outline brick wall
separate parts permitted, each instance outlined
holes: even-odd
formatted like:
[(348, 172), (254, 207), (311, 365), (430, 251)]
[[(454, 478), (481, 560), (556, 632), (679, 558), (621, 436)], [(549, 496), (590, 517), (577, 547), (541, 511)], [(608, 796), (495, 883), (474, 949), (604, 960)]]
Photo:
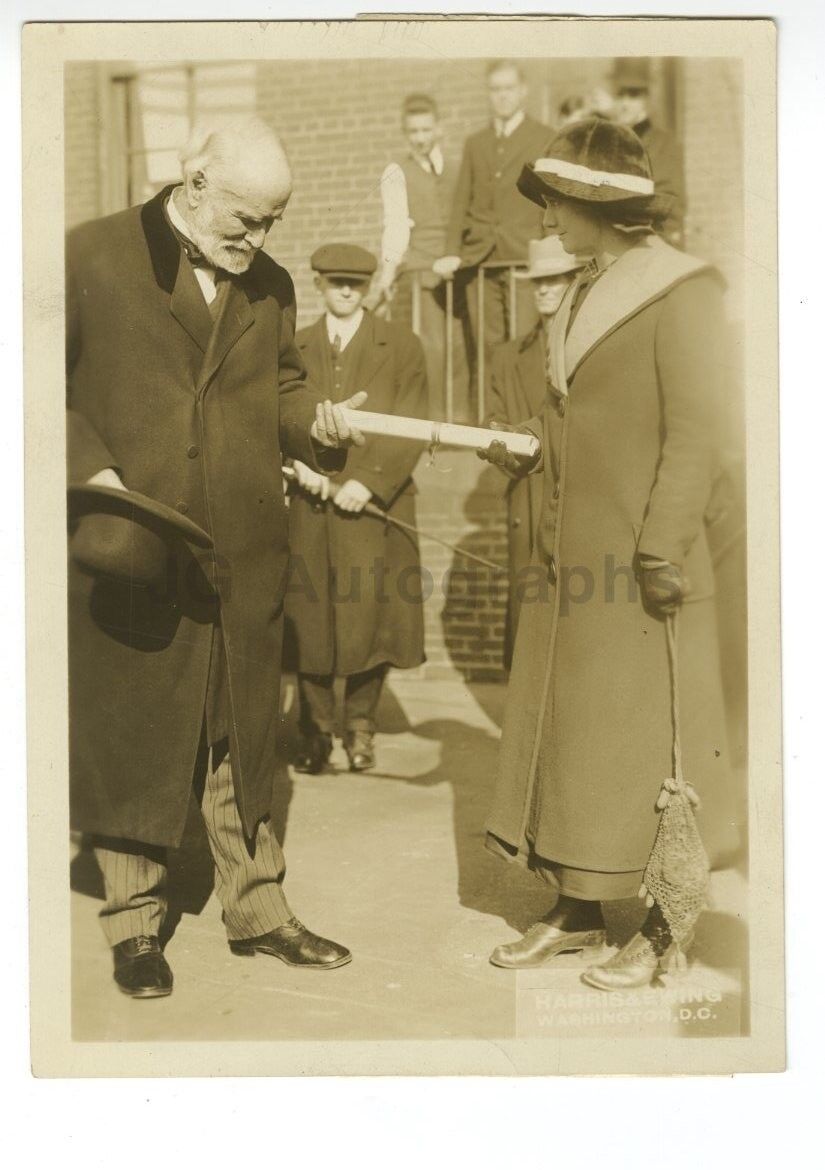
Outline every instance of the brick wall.
[(735, 322), (742, 318), (742, 259), (744, 239), (742, 152), (742, 71), (739, 61), (720, 59), (685, 59), (681, 63), (680, 109), (687, 189), (686, 250), (710, 260), (719, 266), (728, 281), (727, 313)]
[[(503, 675), (502, 654), (507, 594), (507, 577), (465, 559), (427, 539), (420, 540), (422, 566), (433, 586), (424, 608), (427, 662), (420, 672), (427, 677), (461, 676), (475, 680), (499, 678)], [(420, 461), (415, 476), (418, 488), (417, 515), (419, 527), (501, 566), (507, 566), (507, 541), (503, 493), (506, 481), (499, 471), (479, 461), (474, 452), (439, 451), (432, 462), (426, 454)]]
[(94, 63), (67, 63), (65, 74), (65, 191), (66, 225), (70, 227), (101, 214), (100, 195), (99, 154), (101, 129), (99, 118), (98, 66)]
[(342, 60), (266, 62), (259, 65), (259, 111), (281, 131), (295, 172), (295, 188), (286, 217), (270, 238), (272, 250), (295, 277), (301, 325), (310, 321), (319, 312), (307, 258), (316, 245), (332, 239), (357, 242), (375, 252), (379, 249), (381, 212), (379, 180), (384, 167), (401, 151), (399, 112), (402, 99), (411, 92), (428, 92), (438, 101), (442, 112), (445, 155), (458, 163), (464, 138), (484, 124), (484, 61), (447, 62)]

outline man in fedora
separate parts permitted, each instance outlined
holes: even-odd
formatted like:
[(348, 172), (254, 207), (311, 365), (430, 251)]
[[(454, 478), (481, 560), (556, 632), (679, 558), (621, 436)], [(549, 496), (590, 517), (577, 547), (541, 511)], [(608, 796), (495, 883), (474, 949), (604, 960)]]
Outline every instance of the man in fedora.
[[(345, 678), (344, 745), (351, 771), (362, 771), (374, 766), (375, 716), (388, 667), (411, 668), (424, 662), (422, 597), (419, 555), (416, 537), (363, 511), (367, 504), (412, 526), (415, 522), (413, 470), (421, 452), (417, 444), (384, 436), (370, 436), (341, 472), (331, 472), (327, 482), (298, 461), (295, 466), (302, 492), (293, 498), (290, 508), (290, 542), (296, 562), (286, 594), (286, 611), (296, 645), (302, 747), (294, 765), (299, 772), (316, 773), (325, 769), (331, 754), (335, 724), (334, 685), (336, 677)], [(378, 262), (371, 253), (354, 244), (329, 243), (315, 250), (310, 260), (325, 312), (313, 325), (299, 332), (295, 341), (311, 378), (334, 403), (348, 398), (356, 391), (366, 391), (373, 411), (409, 417), (427, 417), (427, 381), (423, 345), (407, 326), (375, 317), (362, 306)]]
[[(582, 267), (585, 261), (566, 252), (557, 237), (550, 236), (529, 243), (527, 269), (517, 275), (532, 291), (539, 320), (534, 327), (518, 338), (501, 344), (493, 352), (487, 393), (488, 413), (485, 425), (494, 427), (500, 424), (517, 425), (541, 414), (547, 391), (547, 350), (549, 329), (564, 294), (576, 270)], [(510, 579), (505, 637), (505, 661), (510, 664), (520, 609), (527, 583), (525, 576), (533, 555), (535, 530), (540, 516), (541, 482), (539, 477), (509, 475), (507, 479), (508, 543)]]
[(649, 108), (650, 82), (650, 65), (647, 58), (617, 58), (612, 77), (615, 99), (612, 117), (619, 123), (633, 130), (647, 151), (658, 195), (669, 198), (671, 206), (660, 226), (661, 233), (674, 247), (683, 244), (685, 204), (684, 158), (680, 143), (667, 131), (653, 124)]
[(291, 278), (261, 250), (269, 230), (286, 210), (292, 183), (289, 165), (276, 134), (255, 119), (196, 131), (182, 154), (183, 180), (142, 205), (76, 228), (67, 241), (67, 424), (71, 522), (69, 584), (70, 762), (72, 827), (92, 837), (106, 890), (101, 922), (113, 953), (117, 987), (135, 998), (169, 995), (173, 977), (158, 940), (166, 908), (166, 849), (180, 843), (192, 790), (204, 816), (230, 948), (237, 955), (269, 954), (297, 967), (336, 968), (352, 958), (347, 948), (311, 933), (294, 917), (283, 891), (284, 859), (268, 823), (278, 751), (278, 697), (288, 528), (281, 473), (281, 450), (322, 471), (342, 468), (347, 446), (364, 440), (330, 401), (322, 402), (308, 384), (294, 341), (295, 301)]
[[(496, 344), (508, 338), (510, 326), (510, 289), (507, 265), (525, 262), (529, 240), (541, 236), (541, 217), (534, 208), (524, 207), (515, 186), (523, 164), (539, 155), (553, 132), (526, 112), (528, 90), (521, 68), (515, 61), (494, 61), (487, 70), (487, 93), (492, 117), (489, 125), (466, 140), (446, 238), (446, 255), (438, 259), (433, 268), (444, 277), (461, 269), (470, 280), (467, 291), (469, 313), (475, 338), (482, 330), (488, 355)], [(518, 285), (515, 308), (519, 330), (535, 324), (535, 310), (529, 288)], [(477, 289), (479, 279), (484, 281), (484, 321), (478, 321)]]

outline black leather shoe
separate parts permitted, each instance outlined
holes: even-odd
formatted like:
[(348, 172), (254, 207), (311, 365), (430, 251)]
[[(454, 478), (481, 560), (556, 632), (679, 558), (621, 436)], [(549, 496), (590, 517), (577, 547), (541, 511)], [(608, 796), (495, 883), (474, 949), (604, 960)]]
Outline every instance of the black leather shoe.
[(374, 734), (369, 731), (360, 729), (347, 732), (344, 743), (351, 771), (359, 772), (371, 768), (375, 765)]
[(156, 998), (170, 995), (173, 987), (173, 975), (160, 947), (158, 937), (140, 935), (113, 946), (114, 968), (114, 979), (120, 990), (133, 998)]
[(332, 735), (327, 733), (316, 733), (307, 739), (301, 751), (295, 760), (293, 766), (298, 773), (317, 774), (324, 771), (331, 755), (333, 743)]
[(351, 952), (343, 946), (316, 935), (303, 926), (295, 917), (284, 925), (262, 936), (240, 940), (229, 940), (229, 947), (233, 954), (251, 956), (260, 953), (275, 956), (291, 966), (327, 969), (339, 967), (351, 961)]

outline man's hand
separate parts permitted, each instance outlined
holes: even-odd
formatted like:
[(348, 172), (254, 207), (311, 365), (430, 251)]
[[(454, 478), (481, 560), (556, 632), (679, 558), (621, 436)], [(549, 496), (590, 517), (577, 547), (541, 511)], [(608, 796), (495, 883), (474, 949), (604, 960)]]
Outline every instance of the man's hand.
[(331, 448), (345, 448), (353, 446), (364, 446), (365, 438), (356, 427), (348, 425), (343, 413), (343, 409), (359, 409), (367, 399), (367, 392), (361, 391), (340, 404), (334, 404), (329, 400), (316, 404), (316, 417), (310, 429), (310, 436), (323, 446)]
[(461, 259), (459, 256), (449, 255), (441, 257), (434, 261), (432, 266), (432, 270), (443, 279), (453, 276), (461, 265)]
[(105, 468), (90, 478), (87, 482), (88, 485), (108, 487), (124, 491), (128, 490), (123, 483), (116, 471), (112, 468)]
[[(476, 453), (481, 459), (489, 462), (500, 469), (505, 474), (513, 478), (518, 478), (528, 473), (537, 462), (540, 456), (540, 448), (531, 456), (523, 456), (515, 454), (509, 451), (504, 442), (494, 441), (485, 449), (478, 449)], [(533, 434), (527, 427), (517, 427), (502, 422), (492, 421), (489, 425), (490, 429), (516, 433)]]
[(359, 481), (352, 479), (345, 482), (337, 491), (334, 498), (335, 507), (346, 513), (360, 513), (372, 497), (372, 492)]
[(328, 500), (330, 488), (330, 481), (328, 477), (312, 469), (302, 462), (296, 460), (292, 463), (298, 485), (304, 490), (313, 495), (318, 496), (323, 500)]
[(386, 284), (382, 282), (373, 288), (364, 298), (362, 303), (364, 308), (370, 311), (375, 312), (388, 304), (392, 301), (395, 294), (395, 287), (393, 283)]
[(681, 604), (687, 592), (687, 583), (680, 570), (677, 566), (663, 559), (639, 553), (639, 561), (641, 586), (644, 600), (649, 608), (655, 612), (664, 615), (675, 613)]

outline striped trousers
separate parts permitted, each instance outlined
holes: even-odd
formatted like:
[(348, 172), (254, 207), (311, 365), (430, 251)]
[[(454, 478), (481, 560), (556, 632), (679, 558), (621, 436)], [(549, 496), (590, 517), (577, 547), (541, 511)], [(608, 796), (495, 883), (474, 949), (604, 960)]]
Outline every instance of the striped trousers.
[[(229, 754), (209, 749), (200, 805), (215, 866), (215, 891), (223, 909), (223, 919), (230, 940), (258, 937), (286, 923), (293, 916), (282, 890), (285, 867), (283, 853), (267, 822), (259, 824), (254, 842), (248, 846), (235, 799)], [(167, 873), (166, 850), (133, 841), (95, 838), (94, 852), (104, 880), (106, 902), (99, 916), (110, 947), (138, 935), (158, 935), (167, 909)], [(196, 791), (202, 777), (195, 776)]]

